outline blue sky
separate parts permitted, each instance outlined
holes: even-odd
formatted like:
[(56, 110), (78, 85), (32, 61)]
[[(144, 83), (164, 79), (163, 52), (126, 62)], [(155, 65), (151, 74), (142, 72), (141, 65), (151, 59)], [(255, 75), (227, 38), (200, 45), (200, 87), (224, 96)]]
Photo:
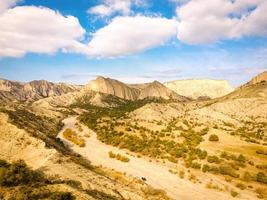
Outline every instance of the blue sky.
[[(26, 81), (42, 79), (58, 82), (66, 82), (78, 84), (84, 84), (98, 75), (108, 76), (128, 83), (141, 82), (148, 82), (156, 79), (163, 82), (170, 80), (193, 78), (227, 79), (234, 87), (247, 81), (253, 76), (267, 69), (267, 23), (262, 21), (267, 15), (262, 14), (261, 10), (266, 7), (264, 1), (256, 0), (254, 5), (238, 3), (229, 6), (225, 0), (214, 0), (214, 5), (209, 4), (207, 0), (203, 0), (204, 5), (204, 12), (193, 12), (203, 6), (193, 0), (189, 1), (173, 0), (142, 1), (138, 0), (127, 0), (123, 3), (119, 0), (26, 0), (8, 4), (9, 0), (2, 0), (8, 2), (1, 8), (0, 2), (0, 23), (6, 22), (6, 29), (0, 31), (0, 36), (9, 42), (0, 42), (0, 63), (0, 77), (13, 80)], [(226, 9), (215, 13), (212, 6), (220, 6), (224, 1)], [(239, 17), (235, 20), (231, 19), (230, 14), (238, 13)], [(46, 47), (47, 41), (51, 43), (52, 48)], [(13, 30), (8, 35), (3, 33), (7, 30)], [(17, 35), (9, 37), (15, 30)], [(31, 6), (32, 12), (28, 10), (27, 6)], [(37, 46), (29, 45), (29, 41)], [(27, 14), (35, 12), (34, 16)], [(256, 8), (251, 10), (251, 5)], [(56, 39), (51, 42), (51, 37)], [(214, 17), (214, 21), (208, 21)], [(67, 26), (73, 22), (73, 26)], [(226, 24), (221, 26), (216, 24)]]

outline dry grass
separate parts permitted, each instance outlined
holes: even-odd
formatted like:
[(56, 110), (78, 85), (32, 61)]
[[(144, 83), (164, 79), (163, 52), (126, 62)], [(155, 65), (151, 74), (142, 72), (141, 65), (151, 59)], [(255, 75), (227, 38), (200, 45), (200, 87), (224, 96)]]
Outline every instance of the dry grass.
[(129, 158), (120, 154), (116, 154), (111, 151), (109, 153), (109, 157), (115, 159), (116, 159), (123, 162), (128, 162), (131, 160)]
[(80, 147), (85, 147), (85, 140), (78, 136), (77, 133), (69, 128), (68, 128), (64, 130), (63, 134), (64, 138), (79, 146)]

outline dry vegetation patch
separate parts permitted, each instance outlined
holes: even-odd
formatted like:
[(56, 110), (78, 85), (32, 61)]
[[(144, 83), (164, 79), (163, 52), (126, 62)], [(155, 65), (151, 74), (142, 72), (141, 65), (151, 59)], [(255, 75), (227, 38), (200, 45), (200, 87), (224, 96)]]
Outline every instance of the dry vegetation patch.
[(111, 151), (109, 153), (109, 157), (115, 159), (116, 159), (123, 162), (128, 162), (131, 160), (129, 158), (125, 156), (120, 154), (116, 154)]
[(64, 138), (79, 146), (80, 147), (85, 147), (85, 140), (79, 136), (78, 135), (77, 133), (69, 128), (68, 128), (64, 130), (63, 134)]

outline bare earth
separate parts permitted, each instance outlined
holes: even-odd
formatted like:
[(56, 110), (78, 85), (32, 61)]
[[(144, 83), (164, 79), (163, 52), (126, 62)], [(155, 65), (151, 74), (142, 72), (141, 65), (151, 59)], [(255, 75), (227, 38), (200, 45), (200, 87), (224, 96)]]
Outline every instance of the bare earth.
[[(214, 200), (212, 199), (221, 200), (225, 200), (234, 199), (227, 193), (218, 191), (205, 188), (205, 185), (199, 184), (195, 184), (186, 179), (181, 179), (176, 175), (169, 172), (167, 167), (155, 162), (150, 162), (144, 158), (139, 158), (129, 155), (127, 155), (125, 150), (122, 150), (112, 146), (107, 145), (103, 143), (98, 140), (95, 133), (91, 130), (82, 125), (83, 131), (79, 132), (75, 126), (75, 124), (77, 121), (76, 117), (71, 117), (67, 118), (63, 121), (65, 125), (60, 132), (58, 136), (61, 140), (70, 145), (73, 150), (78, 153), (85, 157), (92, 162), (93, 165), (101, 165), (105, 167), (113, 169), (117, 171), (124, 172), (128, 175), (133, 176), (138, 178), (145, 177), (146, 179), (146, 183), (152, 186), (152, 187), (165, 190), (170, 197), (174, 199), (191, 200)], [(83, 137), (86, 141), (86, 146), (82, 148), (70, 143), (70, 142), (63, 138), (63, 129), (70, 128), (76, 131), (81, 136), (90, 134), (90, 137)], [(108, 152), (110, 151), (127, 156), (130, 160), (127, 164), (120, 161), (113, 159), (109, 158)], [(248, 194), (244, 194), (239, 198), (233, 198), (236, 199), (252, 199), (256, 198)]]

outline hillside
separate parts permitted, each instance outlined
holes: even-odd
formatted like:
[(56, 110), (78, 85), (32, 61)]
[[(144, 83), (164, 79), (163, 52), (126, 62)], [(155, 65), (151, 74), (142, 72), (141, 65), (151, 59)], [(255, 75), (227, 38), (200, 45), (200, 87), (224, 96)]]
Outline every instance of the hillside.
[(164, 83), (165, 86), (179, 94), (184, 96), (189, 97), (194, 99), (207, 97), (210, 98), (216, 98), (222, 96), (223, 96), (233, 91), (233, 89), (229, 84), (227, 81), (221, 80), (198, 79), (197, 79), (194, 79), (190, 80), (182, 80), (172, 81)]
[(119, 81), (113, 79), (101, 77), (97, 77), (96, 79), (89, 82), (89, 84), (85, 85), (84, 89), (87, 90), (91, 90), (102, 93), (109, 94), (119, 97), (123, 99), (131, 100), (135, 100), (137, 99), (139, 94), (139, 90), (129, 87), (125, 84)]
[(179, 95), (168, 88), (159, 82), (158, 81), (154, 81), (154, 82), (146, 84), (140, 91), (140, 96), (139, 94), (138, 99), (143, 99), (153, 97), (161, 98), (166, 99), (170, 99), (183, 100), (187, 100), (186, 98)]
[(267, 82), (267, 71), (265, 71), (261, 73), (252, 78), (250, 81), (245, 84), (240, 87), (243, 87), (252, 85), (262, 82)]

